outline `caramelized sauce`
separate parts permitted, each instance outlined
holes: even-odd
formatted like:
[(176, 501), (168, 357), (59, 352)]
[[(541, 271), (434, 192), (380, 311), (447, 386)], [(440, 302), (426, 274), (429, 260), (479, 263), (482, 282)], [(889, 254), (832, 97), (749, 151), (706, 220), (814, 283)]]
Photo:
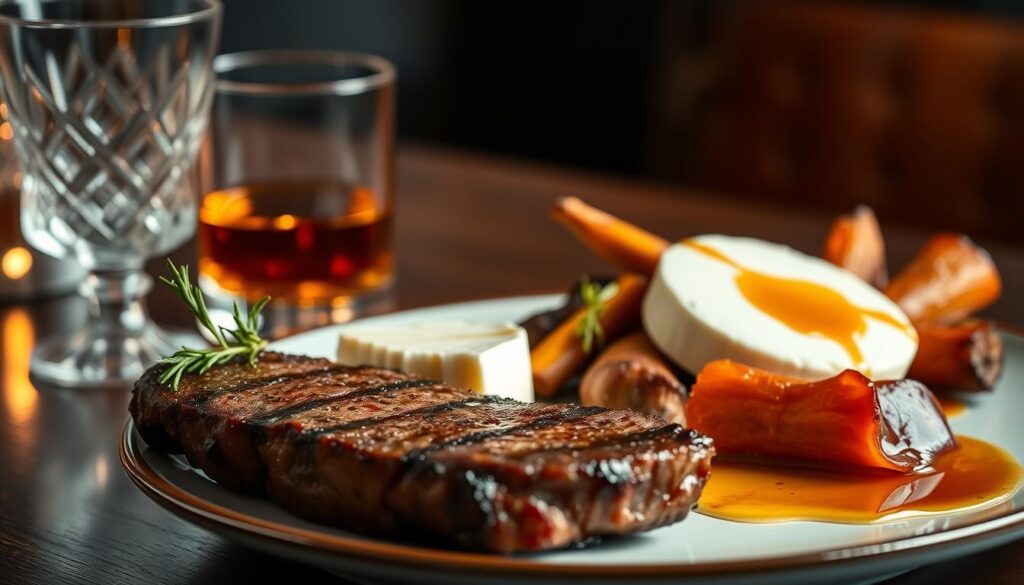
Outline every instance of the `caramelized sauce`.
[(699, 501), (698, 511), (707, 515), (735, 521), (757, 522), (807, 520), (849, 523), (872, 523), (898, 515), (902, 517), (959, 511), (992, 505), (1012, 496), (1021, 485), (1024, 469), (1010, 454), (995, 445), (976, 439), (960, 436), (958, 448), (939, 456), (932, 468), (911, 474), (846, 472), (797, 467), (787, 467), (716, 459), (707, 485)]
[(856, 340), (866, 332), (868, 317), (899, 329), (916, 341), (917, 334), (911, 325), (903, 323), (884, 312), (856, 306), (840, 293), (824, 285), (804, 280), (776, 276), (759, 272), (743, 266), (716, 249), (693, 240), (684, 240), (683, 244), (736, 269), (735, 282), (742, 295), (758, 309), (796, 332), (807, 335), (818, 335), (833, 341), (843, 348), (857, 369), (866, 375), (871, 375)]

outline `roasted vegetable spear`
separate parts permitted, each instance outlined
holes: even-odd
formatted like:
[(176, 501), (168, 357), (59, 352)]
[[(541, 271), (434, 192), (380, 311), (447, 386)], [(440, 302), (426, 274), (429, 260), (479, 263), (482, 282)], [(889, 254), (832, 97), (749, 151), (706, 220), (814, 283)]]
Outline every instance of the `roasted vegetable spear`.
[(580, 332), (590, 319), (599, 329), (601, 338), (608, 340), (613, 340), (639, 322), (640, 307), (646, 288), (646, 277), (626, 273), (615, 280), (615, 294), (600, 300), (600, 307), (595, 318), (595, 306), (583, 306), (539, 342), (531, 351), (531, 361), (535, 394), (539, 397), (551, 397), (573, 375), (581, 370), (595, 355), (594, 347), (585, 348), (585, 332)]
[(1001, 290), (1001, 280), (995, 265), (987, 252), (962, 234), (938, 234), (930, 239), (911, 263), (896, 276), (885, 290), (885, 294), (895, 301), (914, 323), (950, 323), (958, 321), (989, 305), (999, 297)]
[(907, 377), (922, 381), (935, 389), (953, 389), (967, 391), (991, 390), (1001, 373), (1003, 364), (1002, 340), (994, 324), (984, 321), (963, 321), (969, 316), (996, 300), (1001, 292), (1001, 279), (989, 254), (965, 236), (954, 234), (939, 234), (930, 239), (911, 263), (895, 277), (885, 291), (888, 296), (897, 302), (914, 323), (919, 333), (919, 349)]
[(1003, 367), (1003, 350), (1001, 337), (994, 323), (986, 320), (970, 320), (953, 325), (919, 325), (917, 329), (919, 336), (919, 349), (906, 377), (921, 381), (936, 390), (984, 391), (992, 388), (1000, 377)]
[(825, 244), (823, 256), (826, 260), (855, 274), (865, 281), (880, 289), (884, 288), (888, 283), (884, 241), (875, 215), (871, 208), (861, 205), (850, 214), (838, 216), (833, 222)]
[(553, 217), (568, 228), (586, 245), (601, 257), (626, 272), (648, 275), (654, 274), (660, 255), (668, 247), (669, 242), (636, 226), (598, 209), (591, 207), (576, 197), (564, 197), (557, 200), (551, 212)]

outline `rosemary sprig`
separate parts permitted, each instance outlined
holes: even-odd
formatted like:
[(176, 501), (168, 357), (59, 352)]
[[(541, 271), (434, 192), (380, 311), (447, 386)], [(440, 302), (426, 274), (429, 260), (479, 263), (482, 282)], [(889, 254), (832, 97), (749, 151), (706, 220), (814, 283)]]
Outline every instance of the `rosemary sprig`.
[(589, 353), (593, 347), (595, 339), (600, 343), (604, 341), (604, 333), (600, 320), (606, 311), (605, 303), (618, 293), (618, 285), (614, 280), (603, 287), (599, 284), (591, 281), (585, 275), (580, 281), (580, 293), (585, 309), (583, 317), (577, 325), (575, 332), (576, 336), (580, 338), (584, 353)]
[(177, 389), (183, 374), (202, 374), (214, 366), (229, 361), (237, 356), (246, 356), (249, 363), (254, 364), (257, 356), (269, 343), (258, 334), (258, 316), (271, 297), (265, 297), (258, 302), (243, 316), (237, 304), (233, 305), (233, 319), (236, 327), (232, 329), (216, 325), (208, 312), (203, 294), (199, 287), (190, 283), (187, 265), (177, 267), (168, 259), (172, 278), (159, 277), (161, 281), (174, 289), (203, 327), (208, 330), (217, 342), (217, 346), (206, 349), (198, 349), (183, 347), (170, 356), (163, 358), (158, 362), (170, 366), (159, 376), (159, 382), (165, 384), (169, 382), (173, 389)]

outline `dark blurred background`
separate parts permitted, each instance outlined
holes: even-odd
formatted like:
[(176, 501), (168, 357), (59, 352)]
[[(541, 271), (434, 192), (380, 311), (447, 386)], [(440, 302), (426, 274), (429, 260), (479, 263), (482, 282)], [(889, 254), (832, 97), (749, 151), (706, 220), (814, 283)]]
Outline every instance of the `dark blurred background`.
[(1024, 211), (1024, 2), (1013, 0), (799, 2), (684, 0), (621, 2), (519, 0), (515, 2), (360, 0), (226, 0), (223, 51), (291, 47), (347, 49), (383, 55), (399, 69), (399, 131), (402, 138), (504, 154), (688, 186), (731, 197), (753, 199), (776, 205), (840, 211), (859, 203), (871, 204), (884, 221), (963, 231), (1024, 244), (1024, 230), (1016, 225)]

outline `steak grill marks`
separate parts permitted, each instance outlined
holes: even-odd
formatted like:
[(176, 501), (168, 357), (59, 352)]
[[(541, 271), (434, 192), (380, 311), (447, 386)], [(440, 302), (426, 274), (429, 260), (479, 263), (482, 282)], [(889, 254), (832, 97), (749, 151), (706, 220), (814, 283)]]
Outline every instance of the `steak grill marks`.
[(305, 439), (311, 439), (319, 436), (372, 426), (384, 424), (405, 418), (420, 416), (426, 416), (443, 412), (449, 412), (473, 406), (490, 404), (503, 401), (514, 402), (510, 400), (488, 396), (481, 396), (477, 395), (464, 400), (440, 403), (389, 415), (371, 417), (349, 421), (341, 424), (326, 427), (303, 429), (300, 435)]
[(346, 370), (343, 366), (334, 365), (329, 367), (299, 372), (287, 373), (244, 380), (236, 385), (216, 388), (197, 393), (188, 399), (187, 403), (191, 406), (199, 407), (215, 397), (226, 394), (240, 393), (260, 389), (267, 386), (288, 382), (294, 382), (317, 377), (327, 377)]
[[(601, 407), (593, 406), (589, 407), (577, 407), (551, 415), (539, 417), (527, 423), (494, 429), (489, 429), (456, 437), (439, 442), (422, 449), (411, 451), (401, 456), (402, 463), (424, 462), (430, 454), (443, 450), (457, 447), (470, 446), (487, 440), (522, 431), (529, 431), (536, 430), (565, 422), (579, 421), (606, 410)], [(550, 450), (550, 447), (541, 447), (546, 450)]]
[(262, 415), (251, 420), (250, 424), (254, 426), (267, 426), (279, 420), (289, 418), (301, 413), (327, 404), (361, 398), (372, 395), (412, 388), (429, 386), (439, 384), (435, 381), (423, 379), (413, 379), (379, 385), (343, 394), (337, 394), (316, 398), (278, 409), (268, 410)]

